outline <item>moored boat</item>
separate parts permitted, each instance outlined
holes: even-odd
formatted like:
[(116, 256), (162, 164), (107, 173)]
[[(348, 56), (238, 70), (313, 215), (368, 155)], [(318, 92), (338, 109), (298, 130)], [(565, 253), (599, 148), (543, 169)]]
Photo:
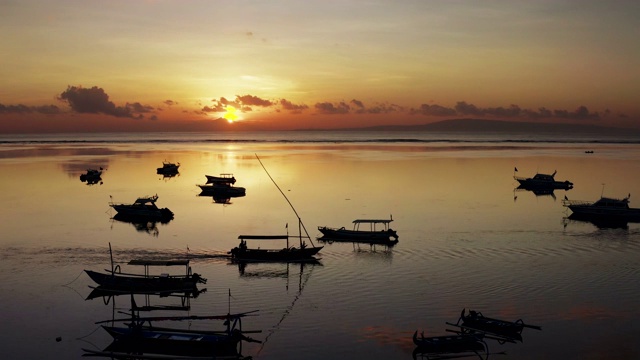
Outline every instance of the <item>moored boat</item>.
[(80, 175), (80, 179), (82, 182), (86, 182), (89, 184), (95, 184), (101, 180), (102, 170), (104, 169), (100, 168), (99, 170), (97, 169), (87, 169), (86, 173)]
[(594, 201), (570, 200), (565, 196), (563, 202), (563, 206), (567, 207), (575, 214), (584, 219), (590, 218), (602, 220), (617, 220), (640, 221), (640, 208), (630, 208), (629, 203), (630, 193), (627, 197), (620, 199), (605, 197), (601, 196), (600, 200)]
[[(137, 259), (129, 261), (129, 265), (144, 267), (144, 274), (121, 273), (120, 265), (113, 266), (113, 259), (111, 263), (111, 270), (107, 270), (103, 273), (90, 270), (84, 270), (90, 278), (104, 289), (123, 291), (139, 292), (164, 291), (195, 291), (198, 283), (205, 284), (207, 280), (203, 278), (197, 273), (193, 273), (189, 264), (189, 260), (154, 260)], [(171, 275), (167, 273), (163, 273), (156, 275), (150, 274), (149, 267), (170, 267), (173, 266), (185, 266), (185, 274), (181, 275)]]
[(174, 213), (167, 208), (158, 208), (156, 204), (155, 204), (158, 199), (158, 195), (137, 198), (133, 204), (122, 204), (124, 203), (116, 204), (111, 201), (109, 205), (118, 212), (116, 213), (132, 218), (136, 218), (153, 219), (161, 221), (165, 221), (173, 219)]
[[(313, 261), (317, 260), (314, 256), (324, 247), (320, 246), (309, 246), (301, 239), (299, 247), (289, 246), (289, 235), (239, 235), (240, 244), (229, 252), (233, 260), (250, 262), (255, 261), (283, 261), (287, 262), (304, 261)], [(286, 246), (277, 248), (264, 248), (260, 246), (253, 248), (249, 248), (247, 244), (247, 240), (255, 240), (262, 241), (277, 240), (286, 241)]]
[(172, 175), (173, 175), (179, 172), (180, 163), (174, 163), (166, 161), (163, 161), (163, 166), (159, 168), (157, 168), (157, 174)]
[(219, 175), (221, 176), (204, 175), (207, 179), (207, 183), (218, 183), (235, 184), (236, 180), (233, 174), (229, 173), (223, 173)]
[[(353, 221), (353, 229), (339, 228), (333, 228), (325, 226), (319, 226), (318, 229), (323, 235), (322, 239), (329, 240), (377, 243), (394, 244), (398, 242), (398, 236), (396, 231), (389, 228), (389, 224), (394, 220), (391, 218), (389, 219), (357, 219)], [(368, 229), (360, 229), (362, 224), (368, 225)], [(376, 225), (382, 225), (382, 229), (376, 229)]]
[(559, 181), (555, 180), (556, 170), (552, 174), (548, 174), (538, 173), (531, 177), (527, 178), (514, 175), (514, 179), (519, 182), (522, 187), (528, 189), (538, 189), (542, 188), (547, 189), (563, 189), (568, 190), (573, 188), (573, 183), (567, 180), (563, 181)]
[(521, 318), (514, 321), (510, 321), (487, 317), (480, 312), (472, 310), (467, 314), (464, 308), (456, 324), (446, 323), (449, 325), (459, 327), (463, 332), (480, 333), (499, 340), (505, 340), (513, 342), (518, 341), (522, 341), (521, 333), (525, 327), (534, 329), (541, 330), (541, 327), (535, 325), (525, 324)]
[[(283, 261), (287, 262), (317, 260), (314, 256), (324, 247), (322, 246), (315, 246), (312, 241), (299, 215), (289, 200), (268, 172), (256, 154), (256, 157), (271, 180), (283, 196), (292, 209), (298, 220), (298, 236), (289, 236), (287, 223), (287, 234), (283, 235), (239, 235), (240, 245), (228, 251), (232, 259), (238, 261)], [(247, 244), (247, 240), (269, 241), (278, 240), (285, 241), (287, 246), (278, 248), (251, 248)], [(297, 238), (299, 243), (299, 247), (289, 245), (289, 238)], [(305, 239), (309, 239), (311, 246), (307, 245)]]

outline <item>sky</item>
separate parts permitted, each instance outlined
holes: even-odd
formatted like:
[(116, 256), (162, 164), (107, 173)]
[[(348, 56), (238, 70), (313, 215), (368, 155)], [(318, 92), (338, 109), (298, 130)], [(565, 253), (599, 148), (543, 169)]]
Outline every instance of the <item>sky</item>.
[(640, 1), (634, 0), (415, 0), (393, 1), (363, 0), (250, 1), (182, 0), (0, 0), (0, 133), (44, 132), (274, 130), (348, 128), (387, 125), (413, 125), (460, 118), (569, 123), (640, 128)]

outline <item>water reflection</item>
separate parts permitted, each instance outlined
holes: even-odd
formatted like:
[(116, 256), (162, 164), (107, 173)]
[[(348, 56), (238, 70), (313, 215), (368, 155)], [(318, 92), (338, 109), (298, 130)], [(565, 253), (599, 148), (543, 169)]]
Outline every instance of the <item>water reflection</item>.
[(159, 234), (158, 223), (165, 225), (172, 221), (173, 218), (159, 220), (149, 220), (143, 217), (135, 216), (131, 216), (118, 213), (111, 218), (111, 220), (117, 222), (128, 223), (132, 225), (138, 232), (145, 233), (158, 238)]
[(636, 222), (640, 223), (640, 221), (633, 221), (622, 219), (607, 218), (603, 218), (598, 216), (591, 216), (583, 214), (573, 213), (563, 219), (563, 223), (565, 228), (572, 222), (577, 223), (588, 223), (593, 225), (600, 229), (622, 229), (629, 230), (629, 222)]

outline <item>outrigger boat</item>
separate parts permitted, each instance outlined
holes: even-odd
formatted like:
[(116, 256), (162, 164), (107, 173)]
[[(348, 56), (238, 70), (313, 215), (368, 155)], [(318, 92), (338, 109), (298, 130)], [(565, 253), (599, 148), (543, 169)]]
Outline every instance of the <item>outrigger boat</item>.
[(207, 179), (207, 183), (218, 183), (235, 184), (236, 180), (232, 173), (223, 173), (219, 175), (221, 176), (204, 175)]
[(172, 211), (167, 208), (158, 208), (155, 203), (158, 199), (158, 195), (137, 198), (133, 204), (117, 204), (110, 201), (109, 206), (116, 210), (118, 214), (121, 214), (128, 217), (133, 218), (156, 219), (162, 221), (173, 219), (174, 215)]
[(473, 353), (482, 359), (484, 354), (487, 358), (489, 352), (488, 347), (481, 334), (468, 334), (448, 335), (429, 337), (425, 337), (423, 332), (419, 338), (417, 330), (413, 335), (413, 343), (417, 346), (413, 353), (414, 360), (419, 355), (429, 358), (432, 356), (442, 357), (448, 354), (463, 354), (458, 356), (472, 356)]
[(522, 341), (521, 333), (525, 327), (534, 329), (541, 330), (541, 327), (533, 325), (525, 324), (523, 320), (519, 319), (515, 321), (509, 321), (486, 317), (480, 312), (471, 310), (465, 315), (466, 309), (463, 309), (457, 323), (447, 323), (447, 325), (458, 327), (465, 333), (479, 333), (500, 341)]
[[(298, 236), (289, 236), (287, 223), (287, 234), (283, 235), (239, 235), (240, 245), (228, 251), (233, 261), (283, 261), (287, 262), (317, 260), (314, 256), (324, 247), (322, 246), (315, 246), (312, 241), (299, 215), (289, 200), (272, 178), (256, 154), (256, 157), (265, 171), (276, 187), (279, 190), (294, 212), (298, 220)], [(259, 247), (255, 248), (249, 248), (247, 244), (247, 240), (285, 240), (287, 245), (283, 248), (278, 248), (264, 249)], [(294, 247), (289, 245), (289, 237), (293, 238), (297, 237), (299, 242), (299, 247)], [(303, 239), (307, 239), (312, 243), (309, 247)], [(302, 235), (303, 229), (306, 235)]]
[[(104, 288), (112, 290), (127, 291), (190, 291), (197, 290), (196, 285), (199, 283), (206, 284), (207, 280), (203, 278), (197, 273), (193, 273), (189, 264), (189, 260), (132, 260), (127, 264), (140, 266), (144, 266), (144, 274), (136, 274), (122, 273), (119, 265), (113, 266), (113, 260), (111, 256), (111, 270), (107, 270), (103, 273), (90, 270), (85, 270), (88, 276), (95, 282)], [(161, 266), (185, 266), (186, 272), (184, 275), (170, 275), (166, 273), (155, 275), (150, 274), (149, 267), (159, 267)]]
[[(115, 339), (104, 351), (85, 350), (88, 354), (103, 356), (111, 356), (115, 358), (121, 358), (126, 355), (130, 357), (134, 354), (136, 359), (169, 358), (173, 359), (177, 356), (187, 358), (193, 357), (214, 359), (223, 358), (236, 358), (241, 357), (238, 350), (239, 341), (262, 342), (243, 335), (247, 333), (260, 331), (243, 331), (241, 319), (256, 311), (234, 314), (203, 316), (170, 316), (140, 317), (138, 308), (132, 296), (132, 309), (130, 318), (117, 319), (100, 321), (95, 324), (122, 322), (127, 322), (126, 326), (101, 326)], [(197, 330), (159, 327), (152, 324), (162, 321), (182, 321), (184, 320), (190, 321), (199, 320), (220, 320), (224, 322), (225, 328), (220, 330)]]
[[(353, 221), (353, 229), (349, 230), (344, 227), (340, 228), (334, 228), (323, 226), (319, 226), (318, 229), (324, 236), (320, 239), (327, 240), (360, 242), (375, 243), (382, 243), (390, 245), (394, 244), (398, 242), (398, 236), (395, 230), (390, 229), (389, 224), (393, 221), (392, 217), (389, 219), (357, 219)], [(360, 229), (361, 224), (369, 225), (369, 229)], [(378, 230), (375, 226), (381, 224), (384, 229)]]
[(554, 177), (557, 172), (555, 170), (552, 174), (548, 174), (536, 173), (533, 177), (527, 178), (514, 175), (514, 179), (519, 182), (522, 188), (529, 189), (563, 189), (568, 190), (573, 188), (573, 183), (567, 180), (563, 181), (556, 181)]

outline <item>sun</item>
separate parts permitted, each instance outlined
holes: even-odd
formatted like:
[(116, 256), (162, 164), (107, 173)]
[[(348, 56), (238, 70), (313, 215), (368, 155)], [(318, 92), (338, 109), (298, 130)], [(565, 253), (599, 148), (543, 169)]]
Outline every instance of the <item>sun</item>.
[(225, 109), (226, 109), (226, 113), (222, 116), (230, 123), (232, 123), (239, 118), (238, 114), (236, 113), (237, 109), (235, 107), (227, 105)]

